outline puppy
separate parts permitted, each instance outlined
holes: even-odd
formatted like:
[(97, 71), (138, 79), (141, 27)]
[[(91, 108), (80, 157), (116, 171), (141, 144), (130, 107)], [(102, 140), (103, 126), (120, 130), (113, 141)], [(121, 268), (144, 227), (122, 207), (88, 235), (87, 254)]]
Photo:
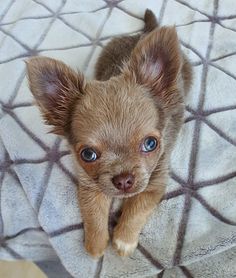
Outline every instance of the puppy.
[(130, 37), (126, 36), (113, 39), (103, 50), (97, 62), (95, 75), (97, 80), (87, 82), (81, 73), (77, 73), (60, 61), (44, 57), (31, 58), (27, 63), (28, 76), (30, 89), (38, 104), (46, 123), (52, 126), (52, 132), (66, 137), (77, 160), (79, 185), (78, 195), (81, 212), (84, 224), (85, 238), (85, 248), (91, 256), (98, 257), (102, 256), (109, 240), (108, 225), (108, 215), (112, 198), (123, 198), (122, 214), (113, 233), (113, 246), (121, 256), (130, 255), (137, 246), (140, 232), (151, 213), (159, 202), (165, 190), (166, 181), (168, 174), (168, 164), (171, 151), (183, 122), (184, 102), (184, 97), (188, 91), (191, 83), (191, 66), (181, 52), (175, 28), (171, 27), (158, 27), (155, 16), (151, 11), (147, 10), (144, 17), (145, 25), (143, 34)]

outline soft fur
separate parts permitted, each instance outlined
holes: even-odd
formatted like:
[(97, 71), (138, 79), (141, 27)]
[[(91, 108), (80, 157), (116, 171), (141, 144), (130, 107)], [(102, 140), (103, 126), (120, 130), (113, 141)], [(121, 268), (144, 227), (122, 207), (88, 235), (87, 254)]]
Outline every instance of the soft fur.
[[(191, 81), (191, 68), (187, 60), (181, 53), (175, 27), (158, 27), (155, 17), (151, 11), (146, 10), (144, 34), (131, 37), (122, 37), (114, 39), (104, 48), (96, 65), (96, 81), (86, 81), (82, 74), (78, 74), (61, 62), (45, 57), (38, 57), (30, 59), (27, 63), (29, 82), (30, 88), (42, 112), (47, 124), (54, 126), (52, 131), (67, 138), (78, 162), (79, 193), (78, 194), (81, 212), (83, 217), (85, 234), (85, 247), (89, 254), (95, 257), (102, 256), (109, 240), (108, 227), (108, 217), (111, 201), (113, 197), (124, 198), (121, 216), (113, 234), (113, 245), (120, 255), (130, 255), (137, 246), (139, 234), (147, 219), (160, 200), (165, 190), (166, 179), (168, 172), (168, 163), (170, 154), (183, 121), (184, 97), (189, 89)], [(134, 183), (131, 189), (125, 192), (116, 188), (112, 181), (116, 176), (128, 174), (134, 176)], [(153, 152), (144, 153), (139, 149), (144, 140), (149, 136), (155, 137), (159, 144)], [(86, 147), (91, 147), (95, 150), (99, 157), (96, 161), (87, 163), (81, 159), (81, 151)]]

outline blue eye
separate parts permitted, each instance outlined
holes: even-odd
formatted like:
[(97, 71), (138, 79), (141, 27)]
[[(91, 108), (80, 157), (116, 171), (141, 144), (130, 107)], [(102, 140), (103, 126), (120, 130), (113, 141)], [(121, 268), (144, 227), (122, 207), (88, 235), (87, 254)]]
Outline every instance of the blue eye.
[(142, 151), (145, 152), (150, 152), (156, 149), (156, 148), (158, 144), (157, 145), (157, 140), (153, 137), (147, 137), (141, 147)]
[(82, 150), (81, 154), (81, 158), (86, 162), (92, 162), (96, 160), (97, 158), (98, 157), (96, 152), (91, 148), (86, 148)]

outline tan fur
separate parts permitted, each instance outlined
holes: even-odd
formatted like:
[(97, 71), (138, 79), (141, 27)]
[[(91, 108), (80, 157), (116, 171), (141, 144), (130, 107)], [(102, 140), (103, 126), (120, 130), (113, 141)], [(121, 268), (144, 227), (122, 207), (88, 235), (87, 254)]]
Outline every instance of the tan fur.
[[(79, 99), (80, 95), (83, 91), (84, 82), (82, 74), (78, 74), (62, 62), (46, 57), (35, 57), (26, 61), (28, 73), (29, 86), (35, 97), (37, 103), (41, 110), (46, 123), (53, 126), (52, 132), (61, 135), (65, 135), (69, 132), (71, 115), (70, 114), (77, 99)], [(47, 96), (45, 98), (45, 92), (47, 92)]]
[(83, 217), (84, 221), (85, 243), (85, 247), (87, 251), (90, 255), (94, 257), (98, 257), (102, 256), (107, 246), (109, 240), (108, 225), (109, 205), (110, 207), (111, 198), (110, 198), (101, 192), (95, 189), (97, 188), (92, 189), (84, 186), (80, 186), (78, 194), (79, 198), (81, 213)]
[[(78, 74), (61, 62), (47, 58), (32, 58), (27, 63), (30, 88), (40, 108), (47, 123), (53, 126), (53, 132), (66, 136), (71, 146), (78, 164), (79, 191), (78, 195), (85, 233), (85, 247), (89, 254), (95, 257), (99, 257), (103, 254), (108, 242), (108, 217), (109, 209), (112, 198), (125, 198), (121, 216), (113, 234), (113, 246), (121, 256), (132, 254), (137, 245), (139, 234), (151, 213), (160, 200), (164, 192), (168, 170), (168, 163), (170, 154), (183, 121), (184, 97), (189, 89), (191, 82), (191, 68), (185, 56), (181, 53), (175, 28), (171, 27), (154, 28), (158, 25), (152, 12), (147, 10), (145, 16), (145, 26), (143, 34), (132, 37), (123, 37), (114, 39), (105, 47), (98, 60), (96, 67), (96, 81), (85, 81), (82, 74)], [(114, 177), (125, 175), (129, 174), (134, 177), (134, 181), (129, 191), (119, 190), (113, 183)], [(158, 144), (156, 149), (151, 152), (146, 153), (142, 151), (142, 145), (145, 139), (150, 136), (156, 138)], [(81, 153), (87, 146), (97, 152), (97, 160), (90, 162), (86, 162), (81, 158)]]

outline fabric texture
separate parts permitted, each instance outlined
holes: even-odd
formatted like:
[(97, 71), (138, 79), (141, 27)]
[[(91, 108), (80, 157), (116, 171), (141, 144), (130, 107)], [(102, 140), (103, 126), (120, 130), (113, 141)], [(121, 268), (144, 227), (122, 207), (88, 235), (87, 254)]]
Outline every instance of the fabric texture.
[[(228, 278), (236, 276), (236, 70), (236, 8), (234, 0), (188, 0), (151, 0), (147, 1), (115, 0), (48, 0), (5, 0), (0, 3), (0, 205), (0, 259), (30, 259), (46, 267), (49, 277), (55, 277), (55, 269), (61, 269), (59, 259), (65, 268), (65, 275), (76, 277), (222, 277)], [(194, 72), (194, 83), (186, 102), (185, 122), (172, 155), (170, 175), (166, 194), (141, 233), (138, 248), (130, 258), (120, 258), (109, 245), (103, 258), (96, 261), (90, 258), (85, 252), (83, 245), (83, 227), (76, 197), (77, 188), (76, 165), (65, 140), (49, 133), (49, 127), (45, 126), (27, 86), (24, 59), (34, 55), (43, 55), (62, 60), (73, 68), (81, 70), (89, 79), (93, 77), (94, 65), (101, 50), (112, 37), (123, 34), (134, 34), (143, 29), (143, 16), (146, 8), (150, 8), (156, 15), (161, 25), (176, 25), (182, 48), (191, 61)], [(113, 205), (110, 222), (114, 222), (115, 214)], [(53, 267), (54, 274), (50, 275), (50, 262)]]

